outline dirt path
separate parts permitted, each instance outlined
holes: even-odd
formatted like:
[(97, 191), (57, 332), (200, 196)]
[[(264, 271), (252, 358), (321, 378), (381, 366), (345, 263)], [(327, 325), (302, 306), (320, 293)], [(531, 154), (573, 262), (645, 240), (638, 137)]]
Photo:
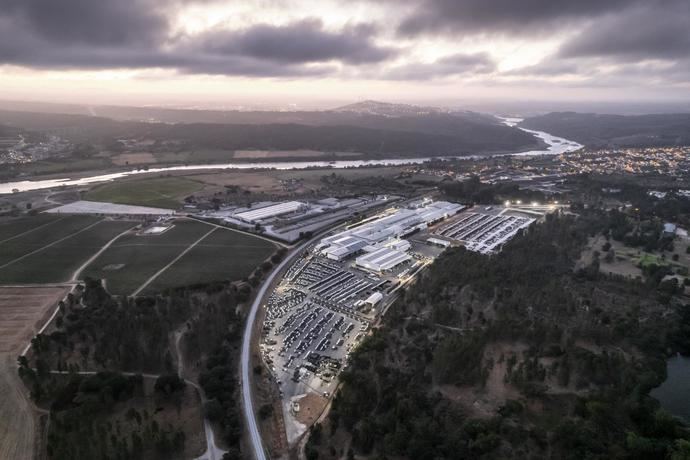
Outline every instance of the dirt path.
[(71, 234), (50, 243), (40, 248), (23, 255), (15, 259), (0, 266), (0, 269), (4, 268), (32, 255), (42, 251), (63, 241), (68, 239), (97, 225), (104, 220), (100, 220)]
[(33, 459), (35, 454), (35, 435), (37, 431), (37, 420), (34, 414), (33, 405), (22, 391), (23, 384), (19, 379), (15, 362), (16, 358), (15, 354), (1, 353), (0, 359), (0, 459)]
[(108, 242), (98, 251), (93, 255), (78, 268), (73, 274), (69, 282), (76, 282), (80, 273), (97, 258), (116, 241), (121, 237), (130, 232), (135, 227), (130, 228), (119, 234), (112, 239)]
[(217, 230), (217, 228), (214, 228), (202, 236), (197, 240), (191, 244), (169, 263), (153, 275), (148, 279), (137, 289), (130, 296), (137, 296), (141, 292), (152, 282), (159, 276), (180, 259), (188, 252), (201, 242), (211, 234)]

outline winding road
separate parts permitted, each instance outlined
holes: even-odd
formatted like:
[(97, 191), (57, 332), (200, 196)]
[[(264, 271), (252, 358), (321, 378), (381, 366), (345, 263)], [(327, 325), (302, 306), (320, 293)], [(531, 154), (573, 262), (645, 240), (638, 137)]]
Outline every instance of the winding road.
[(248, 316), (246, 320), (241, 353), (241, 373), (243, 410), (245, 417), (246, 425), (250, 438), (255, 460), (266, 460), (266, 455), (257, 421), (252, 398), (252, 390), (250, 378), (251, 346), (251, 342), (255, 319), (259, 308), (263, 301), (268, 289), (272, 286), (275, 279), (282, 271), (285, 266), (289, 263), (298, 255), (310, 244), (322, 236), (316, 236), (296, 248), (290, 253), (285, 258), (270, 274), (263, 283), (252, 304)]

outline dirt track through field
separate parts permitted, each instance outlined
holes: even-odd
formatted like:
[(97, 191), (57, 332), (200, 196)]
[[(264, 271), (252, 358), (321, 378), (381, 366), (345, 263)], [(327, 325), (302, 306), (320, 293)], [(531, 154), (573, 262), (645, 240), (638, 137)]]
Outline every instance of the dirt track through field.
[(202, 236), (197, 240), (191, 244), (169, 263), (161, 269), (148, 279), (137, 289), (130, 296), (136, 296), (146, 288), (146, 287), (180, 259), (188, 252), (204, 240), (204, 239), (217, 230), (217, 228), (213, 228)]

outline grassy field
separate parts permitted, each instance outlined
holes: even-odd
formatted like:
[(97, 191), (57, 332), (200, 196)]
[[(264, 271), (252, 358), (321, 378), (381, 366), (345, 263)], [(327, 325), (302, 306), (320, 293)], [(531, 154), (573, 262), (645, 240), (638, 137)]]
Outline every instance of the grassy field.
[[(37, 221), (34, 227), (31, 220), (25, 222), (23, 226), (16, 225), (12, 236), (18, 237), (0, 243), (0, 266), (10, 262), (33, 251), (41, 248), (50, 243), (75, 233), (99, 221), (99, 218), (87, 216), (69, 216), (64, 218), (55, 217), (54, 222), (47, 225), (42, 225), (46, 223), (41, 217)], [(28, 233), (23, 233), (32, 228), (35, 229)]]
[(258, 265), (269, 257), (276, 250), (276, 246), (271, 242), (249, 235), (225, 229), (218, 229), (187, 253), (149, 285), (143, 293), (150, 293), (159, 292), (167, 288), (178, 286), (185, 286), (204, 282), (228, 280), (239, 280), (249, 275)]
[[(94, 220), (97, 224), (90, 227), (49, 247), (40, 250), (28, 256), (0, 268), (0, 284), (41, 283), (52, 283), (69, 281), (73, 273), (77, 269), (114, 237), (126, 230), (135, 226), (136, 222), (126, 221), (114, 221), (104, 220), (99, 222)], [(9, 246), (20, 240), (28, 240), (31, 236), (31, 241), (24, 241), (21, 247), (25, 255), (37, 249), (60, 239), (63, 234), (62, 229), (64, 225), (72, 229), (71, 218), (67, 218), (43, 228), (54, 231), (59, 235), (41, 240), (35, 240), (34, 235), (42, 231), (41, 229), (4, 244)], [(92, 220), (85, 220), (83, 224), (92, 225)]]
[(99, 185), (88, 191), (84, 198), (86, 200), (155, 207), (173, 209), (179, 208), (184, 198), (202, 189), (204, 185), (196, 181), (181, 177), (154, 177), (150, 178), (118, 181)]
[(173, 228), (160, 235), (126, 235), (110, 247), (87, 267), (82, 276), (106, 279), (108, 289), (111, 293), (119, 295), (130, 294), (152, 275), (169, 263), (191, 244), (212, 228), (205, 224), (191, 221), (177, 221)]
[(7, 239), (16, 237), (18, 235), (35, 229), (44, 225), (53, 223), (60, 219), (59, 217), (47, 214), (40, 214), (32, 217), (25, 217), (14, 219), (4, 221), (0, 223), (0, 244)]
[(664, 260), (659, 256), (645, 252), (643, 252), (637, 261), (640, 266), (644, 268), (653, 265), (668, 265), (668, 262)]

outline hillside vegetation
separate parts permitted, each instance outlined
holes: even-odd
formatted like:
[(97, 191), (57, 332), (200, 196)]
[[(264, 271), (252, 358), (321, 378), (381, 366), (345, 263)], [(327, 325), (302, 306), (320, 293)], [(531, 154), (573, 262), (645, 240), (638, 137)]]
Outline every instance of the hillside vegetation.
[[(660, 408), (648, 393), (665, 379), (665, 358), (669, 351), (690, 352), (690, 346), (682, 328), (690, 327), (688, 309), (670, 300), (655, 283), (638, 283), (601, 275), (595, 262), (576, 271), (572, 270), (589, 235), (608, 231), (614, 224), (606, 213), (593, 211), (578, 217), (549, 215), (545, 221), (514, 240), (499, 254), (490, 258), (458, 248), (446, 251), (391, 310), (382, 327), (359, 348), (342, 378), (344, 385), (336, 396), (328, 421), (314, 429), (307, 451), (309, 458), (335, 458), (341, 454), (418, 459), (467, 458), (598, 458), (687, 458), (690, 447), (688, 429)], [(351, 451), (339, 453), (327, 446), (346, 443), (351, 438)]]
[(543, 131), (575, 141), (591, 147), (610, 146), (629, 147), (677, 146), (690, 144), (690, 114), (660, 114), (629, 116), (586, 113), (562, 112), (557, 112), (525, 119), (519, 126), (526, 128)]
[[(539, 145), (538, 140), (524, 131), (503, 125), (496, 118), (468, 112), (449, 113), (435, 112), (389, 116), (383, 114), (346, 111), (296, 112), (245, 112), (183, 111), (160, 109), (121, 109), (109, 108), (101, 112), (118, 119), (70, 114), (0, 111), (0, 124), (53, 133), (66, 137), (76, 145), (98, 145), (100, 149), (120, 153), (122, 149), (121, 139), (147, 140), (152, 152), (204, 149), (241, 150), (306, 150), (363, 153), (372, 158), (391, 156), (441, 156), (527, 150)], [(87, 149), (80, 149), (80, 155), (90, 154)]]

